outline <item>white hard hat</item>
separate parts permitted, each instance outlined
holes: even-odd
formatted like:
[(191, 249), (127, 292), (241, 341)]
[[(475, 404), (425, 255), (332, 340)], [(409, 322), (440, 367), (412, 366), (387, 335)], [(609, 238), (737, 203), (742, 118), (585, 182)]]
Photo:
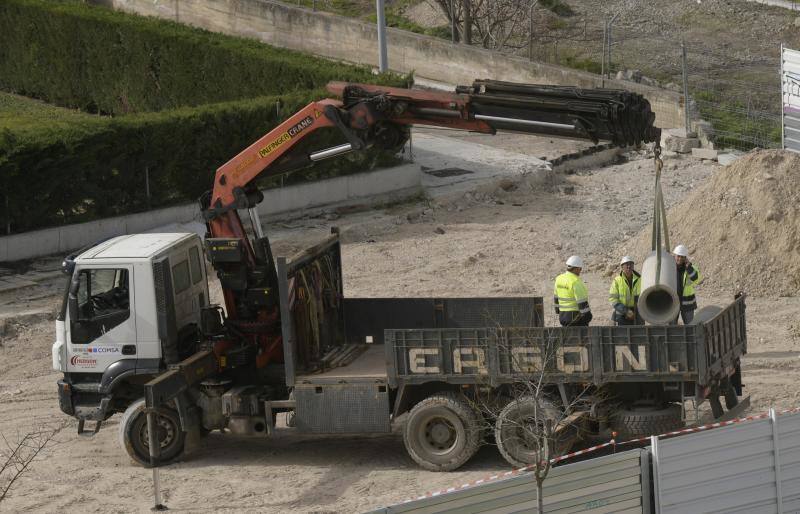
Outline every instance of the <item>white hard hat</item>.
[(626, 263), (634, 263), (634, 259), (631, 257), (627, 255), (623, 256), (620, 262), (620, 265), (622, 265)]
[(584, 264), (582, 259), (579, 256), (575, 255), (571, 255), (566, 261), (566, 265), (569, 267), (579, 268), (583, 268)]
[(679, 244), (674, 248), (673, 253), (674, 254), (680, 256), (687, 257), (689, 256), (689, 252), (686, 246)]

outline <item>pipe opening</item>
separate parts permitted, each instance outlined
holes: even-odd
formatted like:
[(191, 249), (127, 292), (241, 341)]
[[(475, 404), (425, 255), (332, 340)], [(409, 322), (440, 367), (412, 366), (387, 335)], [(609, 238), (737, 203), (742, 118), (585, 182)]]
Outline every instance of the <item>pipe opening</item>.
[(668, 291), (663, 289), (659, 289), (650, 292), (644, 300), (647, 311), (657, 316), (669, 313), (674, 307), (674, 300), (672, 294)]

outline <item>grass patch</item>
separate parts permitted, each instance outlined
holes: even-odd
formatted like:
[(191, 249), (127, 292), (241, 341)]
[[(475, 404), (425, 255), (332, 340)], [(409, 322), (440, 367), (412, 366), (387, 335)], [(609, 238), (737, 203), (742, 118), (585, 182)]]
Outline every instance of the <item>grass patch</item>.
[(9, 131), (19, 135), (35, 132), (46, 131), (56, 131), (82, 124), (103, 123), (103, 118), (76, 110), (63, 108), (51, 105), (41, 101), (0, 91), (0, 131)]
[(575, 11), (566, 3), (560, 0), (540, 0), (539, 5), (549, 10), (555, 14), (566, 17), (575, 15)]
[[(450, 26), (424, 27), (414, 22), (400, 14), (390, 13), (386, 13), (385, 17), (387, 26), (411, 32), (446, 39), (451, 39), (452, 32)], [(368, 22), (377, 23), (377, 15), (373, 14), (368, 17)]]
[(780, 147), (781, 137), (780, 115), (770, 115), (763, 112), (750, 110), (744, 102), (733, 99), (721, 99), (717, 92), (701, 91), (694, 94), (694, 99), (701, 117), (711, 123), (714, 133), (712, 138), (715, 144), (720, 147), (729, 147), (744, 150), (749, 150), (757, 147), (762, 148), (775, 148)]
[(570, 68), (576, 69), (597, 74), (600, 74), (602, 67), (600, 63), (589, 58), (581, 57), (573, 55), (566, 55), (561, 57), (560, 64)]

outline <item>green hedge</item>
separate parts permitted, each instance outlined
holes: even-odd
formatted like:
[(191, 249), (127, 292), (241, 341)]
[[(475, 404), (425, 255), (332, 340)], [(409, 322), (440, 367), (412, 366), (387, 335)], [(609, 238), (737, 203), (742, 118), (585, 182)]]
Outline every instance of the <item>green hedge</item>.
[[(310, 101), (329, 96), (322, 88), (331, 79), (405, 86), (411, 78), (392, 75), (374, 76), (368, 68), (336, 63), (247, 40), (220, 35), (169, 22), (116, 12), (74, 1), (0, 0), (0, 89), (42, 99), (58, 105), (114, 115), (101, 116), (60, 109), (10, 95), (0, 95), (0, 230), (17, 232), (145, 210), (194, 200), (210, 187), (217, 168)], [(287, 183), (340, 175), (396, 163), (399, 159), (385, 153), (371, 151), (358, 155), (326, 161), (284, 178)], [(341, 136), (331, 129), (302, 143), (303, 147), (325, 148), (343, 142)], [(151, 197), (145, 195), (145, 170), (149, 175)]]
[(375, 77), (367, 67), (341, 64), (284, 49), (269, 46), (256, 41), (217, 34), (171, 22), (118, 12), (102, 7), (64, 0), (1, 0), (0, 5), (0, 89), (45, 100), (56, 105), (79, 108), (88, 112), (119, 114), (160, 110), (313, 89), (333, 80), (398, 83), (399, 78), (390, 76)]
[[(327, 96), (322, 89), (276, 97), (266, 97), (204, 106), (113, 118), (95, 117), (69, 125), (66, 121), (52, 129), (16, 132), (0, 129), (0, 190), (5, 192), (9, 203), (7, 211), (0, 204), (0, 226), (4, 230), (9, 222), (14, 232), (117, 215), (194, 200), (211, 187), (215, 169), (312, 100)], [(371, 167), (393, 165), (399, 158), (384, 152), (365, 152), (332, 160), (289, 175), (286, 183), (329, 177), (362, 171)], [(335, 129), (323, 129), (307, 140), (316, 150), (345, 142)], [(151, 199), (147, 199), (145, 192), (145, 169), (149, 172)], [(275, 109), (279, 101), (280, 113)]]

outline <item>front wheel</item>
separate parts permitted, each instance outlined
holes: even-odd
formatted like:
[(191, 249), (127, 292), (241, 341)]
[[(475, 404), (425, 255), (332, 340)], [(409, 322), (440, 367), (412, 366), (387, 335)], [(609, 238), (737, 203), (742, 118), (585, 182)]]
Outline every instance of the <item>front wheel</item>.
[(441, 393), (425, 399), (416, 405), (410, 412), (404, 431), (404, 442), (409, 455), (423, 468), (433, 471), (451, 471), (461, 466), (477, 452), (481, 441), (482, 432), (478, 415), (462, 396), (452, 393)]
[[(147, 423), (147, 416), (145, 412), (145, 399), (139, 399), (131, 404), (124, 413), (120, 422), (119, 429), (120, 444), (134, 461), (146, 467), (150, 467), (149, 442)], [(183, 455), (186, 435), (181, 429), (178, 413), (172, 409), (162, 407), (158, 408), (157, 429), (161, 451), (159, 461), (163, 464), (168, 464), (177, 460)]]

